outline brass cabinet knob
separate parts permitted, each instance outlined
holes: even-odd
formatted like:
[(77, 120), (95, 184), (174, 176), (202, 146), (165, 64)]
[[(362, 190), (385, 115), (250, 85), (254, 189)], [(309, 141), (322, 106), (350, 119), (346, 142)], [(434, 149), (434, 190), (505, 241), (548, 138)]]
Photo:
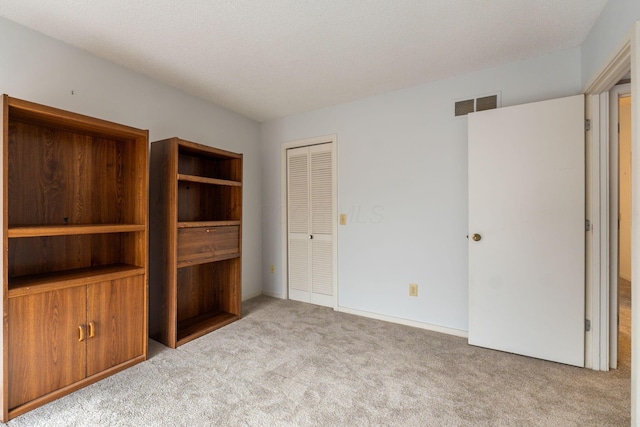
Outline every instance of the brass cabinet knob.
[(476, 233), (472, 235), (472, 239), (475, 241), (479, 241), (483, 238), (482, 237), (481, 235)]

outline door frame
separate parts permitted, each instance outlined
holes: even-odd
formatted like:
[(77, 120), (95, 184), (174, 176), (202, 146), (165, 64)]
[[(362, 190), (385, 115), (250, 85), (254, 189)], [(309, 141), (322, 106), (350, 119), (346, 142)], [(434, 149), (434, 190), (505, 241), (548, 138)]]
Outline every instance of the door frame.
[(610, 252), (609, 271), (609, 301), (610, 305), (609, 312), (609, 366), (612, 370), (617, 368), (618, 344), (618, 312), (619, 308), (618, 301), (619, 251), (619, 229), (618, 225), (619, 209), (619, 138), (617, 125), (619, 120), (619, 98), (623, 96), (630, 96), (631, 89), (630, 84), (615, 85), (609, 93), (609, 155), (610, 159), (609, 168), (609, 248)]
[(338, 199), (337, 188), (337, 134), (332, 134), (328, 135), (286, 142), (281, 144), (281, 225), (281, 269), (282, 273), (281, 294), (285, 299), (289, 299), (288, 284), (288, 215), (287, 202), (288, 198), (287, 181), (287, 150), (302, 147), (328, 143), (332, 144), (333, 156), (332, 155), (333, 185), (333, 256), (333, 309), (338, 310), (338, 257), (337, 252), (338, 208), (337, 203)]
[[(591, 131), (586, 133), (587, 162), (587, 218), (591, 220), (592, 232), (587, 234), (587, 247), (586, 314), (592, 325), (591, 332), (586, 332), (585, 358), (586, 366), (596, 370), (609, 370), (610, 278), (609, 273), (610, 257), (609, 184), (610, 174), (609, 167), (608, 92), (626, 73), (631, 72), (631, 95), (634, 100), (640, 100), (640, 22), (636, 21), (607, 62), (586, 86), (586, 118), (591, 120)], [(631, 422), (633, 426), (638, 420), (638, 385), (640, 381), (637, 375), (640, 363), (640, 316), (632, 316), (631, 410)], [(640, 186), (632, 186), (632, 275), (640, 278)], [(640, 181), (640, 102), (632, 102), (632, 182)], [(632, 313), (640, 313), (640, 291), (637, 284), (632, 284)]]

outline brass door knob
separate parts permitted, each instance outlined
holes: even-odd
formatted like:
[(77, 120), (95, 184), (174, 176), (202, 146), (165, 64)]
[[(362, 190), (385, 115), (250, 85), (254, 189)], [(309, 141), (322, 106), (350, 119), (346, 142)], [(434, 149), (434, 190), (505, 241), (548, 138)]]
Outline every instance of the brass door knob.
[(472, 239), (475, 241), (480, 241), (482, 237), (481, 236), (481, 235), (476, 233), (472, 235)]

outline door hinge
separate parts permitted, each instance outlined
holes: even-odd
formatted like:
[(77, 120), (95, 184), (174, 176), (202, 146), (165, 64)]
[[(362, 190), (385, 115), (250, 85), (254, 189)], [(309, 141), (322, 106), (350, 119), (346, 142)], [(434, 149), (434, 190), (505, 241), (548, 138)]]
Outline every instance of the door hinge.
[(591, 227), (590, 220), (586, 219), (588, 220), (585, 220), (585, 231), (591, 231)]
[(591, 321), (589, 319), (585, 319), (585, 331), (587, 332), (591, 331)]
[(589, 119), (585, 119), (585, 131), (590, 131), (591, 129), (591, 120)]

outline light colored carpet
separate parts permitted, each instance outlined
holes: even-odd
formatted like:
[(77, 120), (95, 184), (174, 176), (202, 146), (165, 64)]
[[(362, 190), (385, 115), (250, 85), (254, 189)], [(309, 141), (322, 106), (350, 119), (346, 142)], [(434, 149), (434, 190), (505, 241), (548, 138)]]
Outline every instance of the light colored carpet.
[(279, 300), (262, 296), (243, 303), (243, 319), (174, 350), (150, 341), (150, 360), (13, 420), (9, 426), (365, 426), (622, 426), (630, 423), (630, 383), (628, 369), (602, 373), (469, 346), (465, 339), (346, 314), (308, 304)]

